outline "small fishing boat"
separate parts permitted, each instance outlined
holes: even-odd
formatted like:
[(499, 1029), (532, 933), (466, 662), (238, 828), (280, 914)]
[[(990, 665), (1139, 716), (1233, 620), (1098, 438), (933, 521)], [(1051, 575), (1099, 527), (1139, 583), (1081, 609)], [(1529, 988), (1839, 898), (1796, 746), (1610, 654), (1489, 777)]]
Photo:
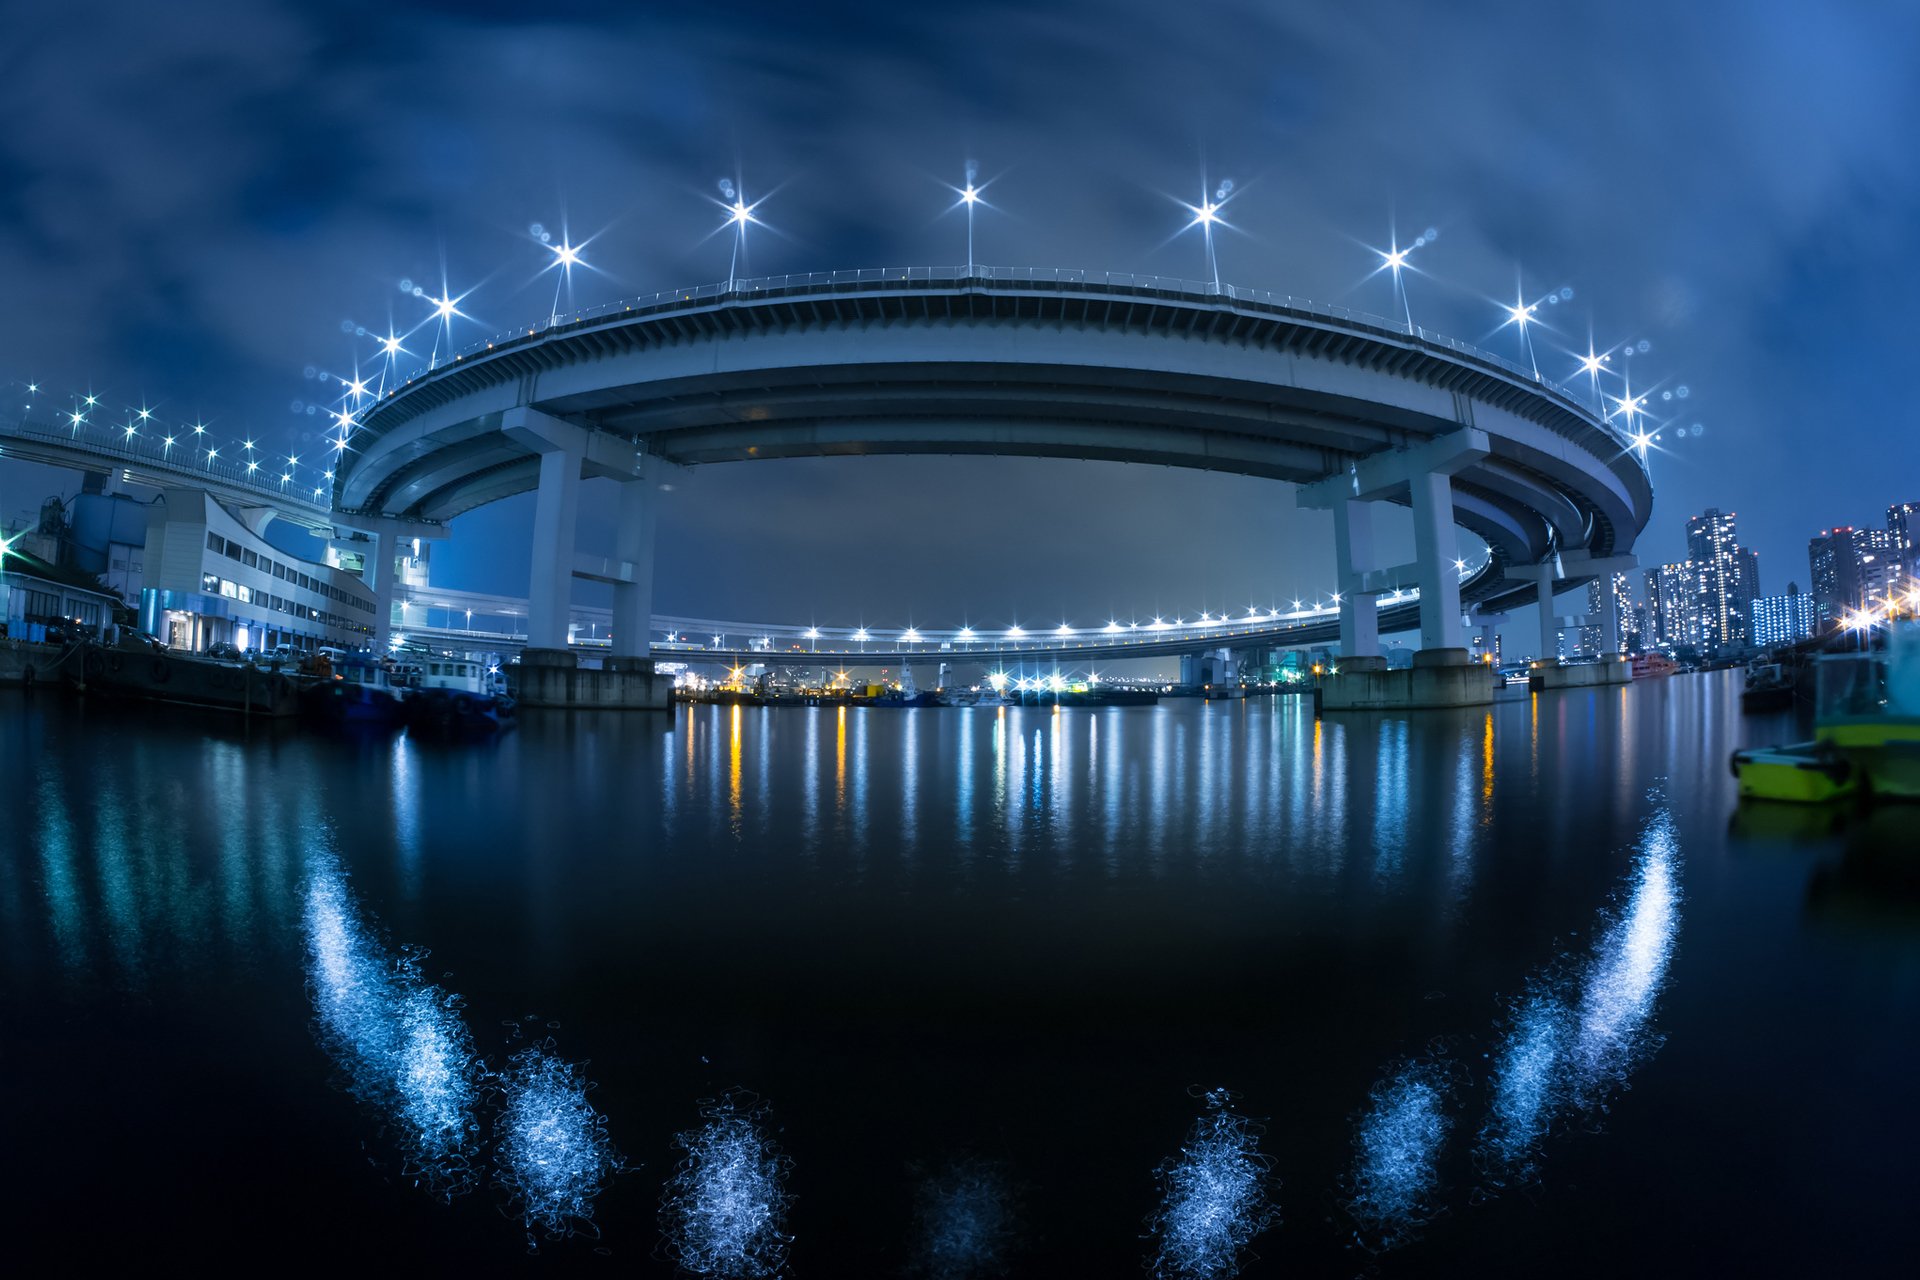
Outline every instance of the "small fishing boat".
[(1734, 752), (1730, 766), (1739, 782), (1739, 794), (1744, 798), (1775, 800), (1815, 805), (1855, 794), (1859, 778), (1853, 764), (1830, 745), (1819, 741), (1792, 745), (1744, 749)]
[(329, 662), (324, 677), (314, 679), (301, 693), (302, 714), (318, 723), (345, 727), (398, 728), (405, 718), (406, 684), (396, 682), (388, 669), (366, 657), (347, 655)]
[(1891, 624), (1884, 649), (1822, 656), (1815, 665), (1816, 708), (1814, 741), (1800, 745), (1735, 751), (1730, 763), (1744, 797), (1799, 803), (1820, 803), (1858, 793), (1876, 799), (1920, 800), (1920, 623), (1905, 621)]
[(495, 690), (492, 674), (484, 663), (470, 659), (428, 659), (418, 663), (418, 673), (408, 677), (412, 683), (403, 701), (410, 732), (445, 736), (487, 734), (513, 725), (517, 706), (512, 698)]
[(1792, 670), (1782, 663), (1757, 660), (1747, 667), (1741, 699), (1741, 711), (1751, 714), (1792, 709), (1795, 697), (1795, 682)]
[(262, 668), (249, 661), (217, 659), (172, 650), (149, 640), (131, 637), (112, 647), (86, 643), (80, 647), (80, 661), (67, 663), (74, 687), (89, 695), (191, 705), (273, 718), (294, 715), (299, 708), (301, 682), (278, 669), (278, 663)]

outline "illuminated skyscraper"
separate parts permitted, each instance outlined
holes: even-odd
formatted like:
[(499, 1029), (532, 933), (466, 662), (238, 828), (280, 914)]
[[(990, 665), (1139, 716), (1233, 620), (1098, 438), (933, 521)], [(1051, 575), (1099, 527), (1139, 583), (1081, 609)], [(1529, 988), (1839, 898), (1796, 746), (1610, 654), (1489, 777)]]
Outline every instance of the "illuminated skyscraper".
[(1654, 646), (1668, 648), (1697, 648), (1701, 642), (1693, 566), (1681, 561), (1646, 570), (1646, 586), (1651, 616), (1652, 635), (1649, 642)]
[(1892, 542), (1892, 548), (1900, 563), (1900, 571), (1903, 576), (1911, 576), (1920, 573), (1920, 530), (1920, 501), (1890, 505), (1887, 514), (1887, 526)]
[(1796, 583), (1789, 582), (1787, 595), (1755, 599), (1751, 609), (1753, 642), (1758, 645), (1769, 646), (1791, 642), (1815, 634), (1818, 623), (1817, 609), (1811, 596), (1800, 594)]
[(1613, 609), (1614, 631), (1622, 652), (1640, 648), (1640, 639), (1634, 621), (1635, 611), (1632, 603), (1628, 576), (1624, 573), (1617, 573), (1608, 578), (1595, 578), (1587, 586), (1587, 615), (1596, 620), (1580, 626), (1580, 652), (1590, 655), (1604, 653), (1607, 643), (1606, 609)]
[(1687, 524), (1689, 559), (1694, 571), (1694, 592), (1701, 624), (1699, 643), (1709, 651), (1736, 649), (1748, 643), (1749, 605), (1759, 590), (1757, 556), (1738, 544), (1734, 513), (1709, 508), (1703, 515), (1690, 518)]
[(1853, 611), (1867, 607), (1900, 584), (1903, 574), (1903, 559), (1895, 548), (1896, 533), (1889, 530), (1865, 529), (1841, 526), (1817, 534), (1809, 543), (1809, 561), (1812, 574), (1812, 592), (1821, 627), (1830, 626)]

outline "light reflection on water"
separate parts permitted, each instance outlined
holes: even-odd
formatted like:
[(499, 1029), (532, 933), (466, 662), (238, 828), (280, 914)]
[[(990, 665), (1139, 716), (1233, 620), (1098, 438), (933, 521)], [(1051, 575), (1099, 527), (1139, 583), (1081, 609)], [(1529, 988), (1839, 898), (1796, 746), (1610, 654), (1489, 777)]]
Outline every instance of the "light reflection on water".
[[(1603, 1111), (1610, 1096), (1660, 1043), (1652, 1027), (1653, 1004), (1663, 984), (1678, 927), (1677, 842), (1671, 812), (1661, 805), (1642, 830), (1623, 903), (1602, 913), (1591, 952), (1581, 959), (1565, 958), (1530, 979), (1502, 1022), (1490, 1057), (1487, 1114), (1476, 1136), (1473, 1157), (1484, 1181), (1476, 1196), (1535, 1176), (1542, 1145), (1565, 1116)], [(1348, 1208), (1366, 1248), (1389, 1249), (1408, 1243), (1439, 1209), (1442, 1147), (1454, 1123), (1448, 1112), (1454, 1069), (1429, 1059), (1399, 1065), (1375, 1086), (1356, 1133), (1356, 1159)]]
[(1678, 847), (1671, 812), (1662, 805), (1649, 820), (1639, 842), (1623, 903), (1602, 916), (1590, 953), (1568, 970), (1569, 960), (1533, 978), (1513, 1008), (1495, 1054), (1489, 1115), (1481, 1130), (1476, 1157), (1489, 1183), (1495, 1187), (1534, 1176), (1541, 1144), (1561, 1116), (1603, 1111), (1611, 1094), (1626, 1085), (1628, 1074), (1658, 1047), (1660, 1039), (1651, 1027), (1654, 1006), (1670, 963), (1679, 924)]
[[(574, 899), (602, 895), (607, 913), (660, 923), (635, 890), (685, 891), (654, 876), (662, 864), (704, 889), (704, 871), (729, 862), (788, 885), (879, 886), (913, 913), (941, 892), (993, 902), (1016, 873), (1070, 908), (1107, 900), (1043, 881), (1091, 880), (1094, 893), (1192, 894), (1195, 885), (1225, 884), (1277, 922), (1241, 954), (1282, 955), (1286, 931), (1347, 931), (1359, 960), (1375, 935), (1404, 939), (1469, 909), (1474, 927), (1432, 932), (1450, 939), (1511, 925), (1490, 911), (1513, 881), (1590, 913), (1614, 871), (1577, 872), (1627, 843), (1598, 846), (1577, 828), (1608, 813), (1571, 802), (1593, 769), (1597, 793), (1618, 793), (1627, 756), (1538, 703), (1465, 716), (1316, 718), (1298, 698), (1200, 708), (956, 711), (683, 709), (666, 729), (607, 729), (605, 759), (531, 732), (516, 741), (549, 753), (518, 797), (482, 755), (403, 754), (360, 760), (357, 775), (303, 739), (277, 759), (259, 742), (192, 741), (199, 786), (138, 760), (99, 780), (37, 767), (18, 771), (21, 832), (3, 900), (36, 933), (34, 965), (164, 984), (170, 940), (201, 942), (211, 927), (270, 964), (297, 962), (314, 906), (298, 875), (303, 823), (362, 807), (352, 862), (366, 901), (418, 902), (440, 949), (460, 944), (448, 902), (512, 926), (540, 917), (526, 966), (528, 984), (580, 972), (542, 959), (576, 954), (567, 930), (595, 918)], [(1543, 945), (1484, 969), (1516, 997), (1495, 1033), (1481, 1091), (1457, 1089), (1423, 1112), (1415, 1089), (1385, 1089), (1377, 1100), (1370, 1198), (1384, 1235), (1434, 1209), (1470, 1143), (1486, 1188), (1534, 1177), (1542, 1146), (1605, 1109), (1659, 1040), (1654, 1019), (1680, 917), (1678, 835), (1664, 809), (1648, 827), (1620, 897), (1585, 945), (1521, 983)], [(453, 1001), (382, 935), (363, 902), (342, 889), (341, 926), (364, 941), (340, 946), (390, 976), (374, 1010), (348, 987), (315, 1023), (386, 1022), (360, 1056), (387, 1057), (387, 1133), (444, 1134), (506, 1111), (508, 1068), (493, 1076), (477, 1058), (478, 1096), (461, 1110), (462, 1055), (474, 1054)], [(717, 971), (731, 981), (749, 969), (717, 954), (770, 916), (743, 875), (737, 895), (707, 919)], [(206, 838), (151, 828), (147, 815), (218, 793), (232, 800), (201, 808)], [(1139, 918), (1170, 933), (1138, 943), (1172, 955), (1198, 938), (1175, 904)], [(563, 1134), (574, 1095), (558, 1077), (527, 1074), (554, 1086), (533, 1135)], [(648, 1146), (647, 1209), (671, 1121), (622, 1136)], [(524, 859), (533, 891), (509, 910), (491, 905)], [(521, 1195), (529, 1222), (547, 1221), (533, 1205), (577, 1203), (533, 1181)], [(1374, 1058), (1325, 1099), (1344, 1111), (1365, 1091)], [(632, 960), (610, 933), (578, 941), (618, 965)], [(1367, 976), (1414, 967), (1394, 946)], [(575, 767), (605, 791), (569, 793), (564, 781)], [(1236, 1067), (1232, 1084), (1257, 1098), (1265, 1082)], [(1323, 1169), (1303, 1191), (1324, 1197), (1340, 1171)], [(1146, 1207), (1138, 1194), (1112, 1197), (1136, 1223)], [(451, 836), (459, 804), (486, 815)], [(316, 1065), (303, 1012), (291, 1033)], [(1106, 1243), (1138, 1250), (1123, 1226)], [(591, 1144), (567, 1138), (547, 1150), (582, 1151)], [(276, 927), (290, 934), (277, 958), (270, 943)], [(599, 808), (627, 823), (595, 828)], [(808, 857), (788, 858), (788, 831)], [(413, 1034), (417, 1052), (387, 1050)], [(1444, 1136), (1422, 1146), (1436, 1118)]]
[(1436, 1210), (1439, 1151), (1453, 1124), (1444, 1109), (1452, 1091), (1445, 1069), (1432, 1061), (1403, 1062), (1374, 1087), (1355, 1135), (1356, 1156), (1347, 1208), (1358, 1227), (1360, 1242), (1371, 1250), (1388, 1249), (1406, 1243)]
[(472, 1189), (478, 1125), (475, 1113), (483, 1072), (456, 1000), (420, 976), (421, 955), (394, 956), (361, 919), (342, 869), (329, 854), (313, 858), (304, 911), (310, 992), (322, 1042), (355, 1097), (397, 1121), (404, 1171), (439, 1196), (450, 1197)]
[(674, 1260), (684, 1271), (697, 1275), (753, 1280), (774, 1274), (782, 1266), (793, 1238), (784, 1231), (789, 1197), (785, 1185), (791, 1163), (764, 1130), (764, 1109), (744, 1095), (730, 1095), (701, 1105), (702, 1125), (676, 1135), (674, 1143), (685, 1155), (665, 1187), (661, 1211), (662, 1223)]
[(1232, 1110), (1230, 1094), (1216, 1089), (1205, 1095), (1207, 1111), (1193, 1124), (1178, 1154), (1155, 1170), (1163, 1197), (1148, 1226), (1155, 1245), (1148, 1267), (1156, 1280), (1225, 1280), (1239, 1273), (1253, 1240), (1275, 1222), (1278, 1212), (1270, 1197), (1271, 1159), (1259, 1149), (1259, 1128)]

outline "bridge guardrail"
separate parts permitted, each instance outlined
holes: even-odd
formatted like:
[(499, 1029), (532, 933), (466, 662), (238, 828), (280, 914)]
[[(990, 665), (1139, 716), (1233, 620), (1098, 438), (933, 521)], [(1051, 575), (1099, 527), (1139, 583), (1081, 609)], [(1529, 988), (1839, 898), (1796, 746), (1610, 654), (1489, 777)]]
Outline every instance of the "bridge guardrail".
[[(1134, 295), (1178, 301), (1215, 301), (1256, 308), (1291, 319), (1332, 323), (1396, 340), (1412, 339), (1487, 367), (1558, 397), (1565, 407), (1601, 431), (1631, 456), (1631, 437), (1593, 410), (1574, 389), (1495, 353), (1439, 332), (1357, 309), (1327, 304), (1269, 290), (1138, 273), (1098, 272), (1069, 268), (975, 266), (866, 268), (748, 278), (642, 294), (556, 316), (479, 341), (402, 378), (373, 407), (425, 377), (507, 345), (592, 325), (605, 319), (643, 316), (649, 313), (734, 298), (753, 300), (806, 296), (858, 289), (914, 288), (930, 285), (1013, 284), (1037, 287), (1066, 286), (1061, 292), (1115, 290)], [(1634, 457), (1644, 472), (1645, 460)]]

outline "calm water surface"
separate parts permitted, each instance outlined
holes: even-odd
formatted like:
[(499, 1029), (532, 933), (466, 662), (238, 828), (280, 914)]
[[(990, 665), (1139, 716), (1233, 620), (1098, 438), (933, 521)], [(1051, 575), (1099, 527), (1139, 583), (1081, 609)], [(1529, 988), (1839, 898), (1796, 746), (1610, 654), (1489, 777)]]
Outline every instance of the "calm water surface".
[(1905, 1265), (1917, 1170), (1914, 1053), (1920, 1046), (1920, 852), (1910, 812), (1838, 824), (1736, 812), (1728, 752), (1793, 734), (1791, 720), (1740, 717), (1732, 677), (1714, 675), (1506, 702), (1488, 710), (1316, 719), (1298, 699), (1069, 711), (683, 708), (671, 716), (536, 716), (496, 743), (448, 749), (399, 739), (363, 742), (18, 694), (0, 698), (0, 1132), (9, 1241), (76, 1260), (137, 1255), (673, 1272), (853, 1275), (1345, 1273), (1892, 1270)]

